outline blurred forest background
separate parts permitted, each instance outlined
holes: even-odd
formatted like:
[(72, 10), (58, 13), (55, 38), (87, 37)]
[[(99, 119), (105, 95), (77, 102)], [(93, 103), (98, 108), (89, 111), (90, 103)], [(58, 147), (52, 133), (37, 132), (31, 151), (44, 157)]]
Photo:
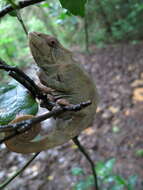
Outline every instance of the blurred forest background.
[[(90, 46), (95, 45), (98, 47), (103, 47), (108, 44), (128, 43), (133, 44), (139, 43), (143, 37), (143, 24), (142, 20), (143, 14), (143, 5), (141, 0), (134, 0), (136, 1), (129, 0), (125, 1), (121, 0), (104, 0), (100, 1), (90, 0), (86, 7), (86, 14), (85, 19), (83, 18), (74, 16), (67, 11), (68, 10), (62, 8), (59, 1), (55, 0), (47, 0), (46, 2), (25, 8), (21, 11), (22, 17), (29, 31), (39, 31), (51, 34), (57, 37), (63, 43), (67, 46), (79, 46), (84, 50), (85, 43), (84, 20), (87, 20), (88, 24), (88, 42)], [(26, 36), (25, 36), (21, 26), (15, 17), (11, 15), (8, 15), (1, 19), (0, 36), (1, 34), (0, 47), (1, 51), (0, 56), (11, 64), (16, 64), (22, 66), (29, 63), (27, 55), (29, 52)], [(1, 9), (5, 1), (1, 0)]]
[[(72, 49), (79, 60), (91, 74), (96, 83), (100, 98), (100, 102), (97, 111), (97, 115), (93, 126), (84, 131), (80, 137), (81, 141), (89, 151), (90, 154), (97, 165), (97, 172), (101, 181), (102, 190), (143, 190), (143, 119), (142, 115), (143, 103), (143, 10), (143, 0), (89, 0), (85, 8), (85, 17), (75, 16), (65, 9), (62, 8), (58, 0), (47, 0), (44, 2), (33, 5), (23, 9), (20, 12), (28, 31), (37, 31), (50, 34), (58, 38), (65, 47)], [(37, 159), (29, 168), (6, 188), (10, 190), (72, 190), (91, 190), (93, 181), (88, 164), (78, 151), (76, 147), (70, 141), (69, 143), (51, 150), (43, 151)], [(29, 50), (27, 37), (17, 19), (14, 15), (10, 14), (0, 19), (0, 57), (6, 61), (9, 65), (16, 65), (31, 75), (30, 65), (34, 62)], [(0, 156), (0, 181), (2, 182), (6, 177), (10, 175), (26, 161), (29, 156), (16, 154), (9, 151), (2, 144)], [(0, 81), (7, 81), (8, 77), (5, 71), (0, 71)], [(5, 6), (4, 0), (0, 0), (0, 10)]]

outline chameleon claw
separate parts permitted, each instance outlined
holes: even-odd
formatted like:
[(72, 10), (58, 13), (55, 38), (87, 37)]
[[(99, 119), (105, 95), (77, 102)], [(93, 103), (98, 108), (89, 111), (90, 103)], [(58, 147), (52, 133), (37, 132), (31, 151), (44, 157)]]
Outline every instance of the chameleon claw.
[(61, 98), (63, 99), (59, 99), (55, 102), (58, 104), (62, 106), (69, 106), (72, 105), (68, 102), (70, 101), (66, 101), (68, 100)]
[(66, 106), (63, 108), (64, 110), (73, 111), (79, 111), (84, 108), (90, 105), (91, 105), (92, 102), (89, 100), (88, 101), (79, 103), (79, 104), (74, 105)]

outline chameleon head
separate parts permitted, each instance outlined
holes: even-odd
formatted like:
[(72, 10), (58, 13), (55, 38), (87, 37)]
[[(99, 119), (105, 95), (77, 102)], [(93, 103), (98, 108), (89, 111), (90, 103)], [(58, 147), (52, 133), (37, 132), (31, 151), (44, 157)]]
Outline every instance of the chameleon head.
[[(56, 38), (46, 34), (35, 32), (30, 32), (29, 35), (29, 44), (31, 52), (36, 62), (39, 67), (43, 67), (44, 69), (44, 65), (46, 67), (47, 65), (64, 63), (69, 62), (69, 59), (71, 56), (71, 52), (63, 47)], [(67, 59), (68, 61), (66, 61)]]

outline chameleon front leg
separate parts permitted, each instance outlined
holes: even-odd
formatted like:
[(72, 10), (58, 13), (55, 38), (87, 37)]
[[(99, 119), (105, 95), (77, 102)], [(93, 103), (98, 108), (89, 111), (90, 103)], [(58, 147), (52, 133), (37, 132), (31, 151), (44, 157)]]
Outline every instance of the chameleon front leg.
[[(40, 85), (38, 85), (42, 91), (50, 95), (47, 97), (52, 101), (53, 101), (62, 106), (67, 106), (71, 104), (62, 96), (64, 95), (59, 95), (55, 97), (54, 96), (54, 92), (56, 92), (56, 95), (58, 91), (63, 92), (65, 93), (63, 94), (69, 93), (71, 91), (69, 87), (65, 85), (65, 83), (61, 81), (60, 82), (60, 77), (56, 75), (51, 77), (49, 77), (42, 72), (39, 72), (38, 75), (39, 79), (39, 83), (38, 84)], [(66, 98), (66, 95), (65, 96)]]
[(39, 82), (37, 82), (37, 85), (41, 90), (43, 92), (46, 94), (50, 94), (55, 91), (54, 90), (54, 89), (51, 88), (46, 86)]
[(56, 74), (55, 74), (50, 77), (46, 74), (44, 74), (46, 73), (42, 71), (38, 73), (38, 76), (41, 84), (48, 88), (50, 88), (56, 91), (58, 91), (69, 92), (70, 90), (69, 86), (67, 86), (65, 82), (64, 83), (63, 79), (61, 79), (60, 75)]

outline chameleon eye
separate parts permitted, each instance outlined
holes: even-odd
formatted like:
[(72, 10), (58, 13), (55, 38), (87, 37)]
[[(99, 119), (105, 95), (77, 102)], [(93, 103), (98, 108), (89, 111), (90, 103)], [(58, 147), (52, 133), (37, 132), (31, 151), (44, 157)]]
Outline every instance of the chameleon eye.
[(57, 44), (57, 40), (55, 39), (50, 39), (48, 42), (48, 44), (49, 46), (54, 48), (54, 46), (55, 48)]

